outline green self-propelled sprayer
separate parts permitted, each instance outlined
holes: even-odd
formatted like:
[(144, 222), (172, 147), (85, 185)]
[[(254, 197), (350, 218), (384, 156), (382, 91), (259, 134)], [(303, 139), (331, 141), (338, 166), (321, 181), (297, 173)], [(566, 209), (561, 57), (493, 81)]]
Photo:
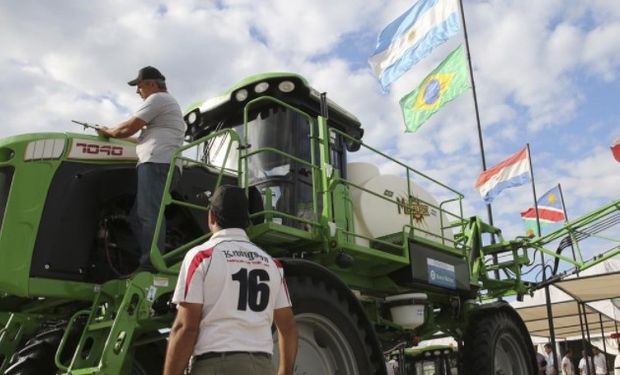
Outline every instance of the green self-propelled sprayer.
[[(166, 245), (161, 250), (154, 240), (150, 256), (157, 273), (136, 272), (139, 251), (128, 222), (135, 194), (135, 149), (132, 143), (83, 134), (49, 133), (19, 135), (0, 140), (0, 328), (0, 374), (161, 374), (167, 334), (176, 310), (170, 300), (183, 254), (210, 236), (207, 224), (208, 197), (222, 183), (244, 186), (250, 202), (252, 224), (247, 230), (251, 239), (283, 263), (300, 335), (295, 374), (386, 374), (384, 350), (399, 343), (440, 336), (453, 336), (459, 343), (459, 374), (535, 374), (535, 359), (529, 335), (520, 317), (508, 304), (494, 299), (527, 293), (532, 286), (521, 279), (521, 269), (530, 263), (529, 249), (539, 250), (583, 268), (593, 263), (564, 257), (544, 248), (545, 238), (504, 241), (500, 230), (475, 217), (463, 217), (462, 194), (364, 143), (360, 120), (309, 86), (303, 77), (288, 73), (271, 73), (246, 78), (216, 98), (194, 104), (186, 111), (187, 143), (172, 157), (184, 165), (179, 186), (163, 195), (157, 226), (166, 220)], [(618, 201), (585, 217), (583, 226), (618, 212)], [(569, 223), (555, 236), (571, 234)], [(604, 257), (617, 254), (617, 247)], [(495, 254), (500, 261), (488, 262)]]

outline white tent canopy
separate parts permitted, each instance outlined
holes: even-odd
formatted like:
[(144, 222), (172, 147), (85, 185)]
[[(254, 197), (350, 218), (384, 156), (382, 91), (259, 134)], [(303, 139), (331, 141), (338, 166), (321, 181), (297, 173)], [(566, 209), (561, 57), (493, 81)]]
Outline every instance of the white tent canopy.
[[(551, 306), (556, 338), (561, 339), (581, 339), (581, 324), (585, 324), (583, 315), (580, 323), (579, 302), (585, 303), (587, 325), (590, 331), (591, 336), (600, 336), (602, 330), (607, 334), (616, 330), (616, 323), (620, 318), (620, 308), (611, 300), (620, 296), (620, 260), (611, 259), (585, 270), (578, 275), (573, 275), (561, 281), (555, 283), (549, 287)], [(522, 302), (516, 301), (511, 303), (523, 319), (531, 335), (536, 336), (549, 337), (546, 300), (544, 289), (539, 289), (531, 296), (526, 296)]]

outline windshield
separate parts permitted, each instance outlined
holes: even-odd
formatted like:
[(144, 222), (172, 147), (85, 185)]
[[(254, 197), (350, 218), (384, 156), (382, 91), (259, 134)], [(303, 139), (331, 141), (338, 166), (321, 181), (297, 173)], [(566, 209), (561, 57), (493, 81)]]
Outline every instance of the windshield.
[[(249, 153), (262, 149), (259, 153), (251, 155), (248, 159), (249, 180), (251, 185), (270, 178), (289, 176), (295, 167), (304, 169), (304, 165), (296, 166), (294, 161), (284, 153), (311, 163), (310, 146), (310, 127), (305, 118), (289, 110), (279, 107), (263, 109), (254, 120), (248, 122), (247, 147)], [(216, 167), (224, 167), (230, 171), (237, 172), (237, 160), (239, 155), (238, 144), (231, 144), (230, 134), (226, 133), (210, 140), (205, 147), (204, 151), (205, 161)], [(231, 128), (240, 135), (240, 140), (244, 141), (244, 132), (243, 125), (236, 125)], [(274, 149), (280, 151), (275, 153)], [(225, 158), (227, 151), (229, 155)]]
[[(230, 133), (225, 133), (209, 140), (204, 146), (203, 155), (204, 153), (204, 161), (210, 165), (219, 168), (223, 167), (226, 171), (234, 174), (238, 174), (238, 161), (239, 147), (238, 142), (231, 139)], [(236, 127), (235, 130), (239, 130)]]
[(310, 163), (311, 159), (310, 150), (310, 125), (305, 118), (298, 114), (282, 107), (277, 107), (264, 110), (253, 120), (248, 125), (247, 141), (250, 153), (260, 149), (264, 150), (249, 157), (248, 171), (251, 184), (275, 177), (287, 177), (301, 169), (309, 170), (308, 166), (302, 163), (295, 162), (292, 158), (283, 154), (287, 154)]

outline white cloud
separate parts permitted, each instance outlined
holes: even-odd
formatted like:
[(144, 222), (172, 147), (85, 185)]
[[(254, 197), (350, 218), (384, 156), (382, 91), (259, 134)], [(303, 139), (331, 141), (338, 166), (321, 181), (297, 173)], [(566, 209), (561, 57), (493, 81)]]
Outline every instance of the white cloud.
[(570, 202), (577, 207), (578, 212), (593, 206), (593, 203), (604, 201), (610, 202), (618, 198), (618, 188), (620, 185), (620, 173), (619, 169), (620, 165), (613, 159), (609, 148), (597, 147), (591, 153), (587, 155), (581, 160), (576, 160), (565, 166), (563, 172), (567, 173), (561, 179), (562, 184), (567, 192), (567, 195), (575, 197)]
[[(494, 1), (472, 6), (472, 16), (469, 24), (473, 24), (479, 38), (472, 38), (472, 52), (479, 79), (483, 104), (494, 106), (504, 104), (506, 100), (512, 100), (517, 104), (526, 108), (529, 118), (529, 130), (536, 131), (548, 126), (556, 125), (568, 119), (574, 114), (576, 99), (572, 93), (575, 89), (569, 78), (564, 74), (572, 65), (554, 63), (557, 56), (563, 56), (566, 61), (567, 51), (563, 50), (567, 46), (563, 41), (570, 30), (555, 32), (549, 27), (552, 17), (556, 16), (562, 5), (557, 1), (538, 2), (534, 1)], [(487, 17), (491, 13), (495, 17)]]
[(255, 27), (260, 39), (264, 39), (271, 49), (286, 56), (291, 54), (314, 55), (329, 52), (341, 39), (343, 35), (358, 30), (360, 24), (366, 24), (375, 13), (380, 10), (380, 2), (360, 2), (353, 0), (336, 1), (320, 0), (314, 1), (311, 5), (301, 1), (271, 0), (257, 6), (255, 1), (230, 1), (229, 5), (251, 10), (252, 15), (248, 25)]
[(584, 42), (583, 55), (583, 62), (588, 66), (596, 73), (600, 75), (607, 81), (614, 81), (617, 77), (617, 70), (620, 65), (620, 57), (617, 52), (618, 41), (620, 41), (620, 21), (615, 23), (595, 28), (587, 36)]
[[(471, 92), (466, 93), (439, 111), (416, 133), (406, 135), (398, 101), (463, 40), (457, 37), (437, 49), (394, 84), (389, 94), (382, 93), (376, 80), (364, 66), (364, 51), (357, 51), (356, 38), (369, 38), (411, 6), (411, 1), (319, 1), (311, 2), (272, 0), (260, 3), (248, 0), (209, 2), (184, 0), (162, 5), (143, 0), (130, 3), (118, 0), (102, 3), (65, 0), (51, 4), (33, 1), (3, 2), (0, 6), (0, 42), (4, 48), (0, 61), (0, 104), (1, 136), (25, 132), (79, 130), (68, 122), (73, 118), (110, 124), (124, 120), (141, 101), (127, 83), (143, 65), (157, 65), (168, 78), (170, 90), (183, 106), (200, 99), (212, 97), (246, 76), (267, 71), (292, 71), (304, 75), (312, 85), (357, 116), (363, 123), (367, 143), (466, 194), (465, 212), (486, 217), (486, 211), (472, 185), (481, 169), (476, 123)], [(534, 161), (557, 160), (536, 168), (540, 187), (561, 182), (577, 216), (617, 196), (618, 166), (603, 146), (620, 134), (617, 109), (605, 118), (587, 110), (590, 99), (583, 92), (583, 85), (594, 81), (617, 95), (620, 58), (616, 50), (620, 36), (620, 2), (601, 0), (584, 2), (576, 0), (489, 0), (464, 2), (488, 166), (495, 164), (528, 142), (534, 143)], [(518, 213), (532, 203), (527, 187), (505, 191), (494, 206), (497, 226), (520, 229)], [(571, 124), (577, 117), (586, 119), (582, 127)], [(380, 163), (377, 158), (364, 156), (368, 160)]]

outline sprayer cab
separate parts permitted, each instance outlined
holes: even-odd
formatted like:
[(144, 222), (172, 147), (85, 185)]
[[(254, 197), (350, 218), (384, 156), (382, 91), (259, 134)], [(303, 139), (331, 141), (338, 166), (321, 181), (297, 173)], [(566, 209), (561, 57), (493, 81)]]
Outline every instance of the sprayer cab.
[[(256, 187), (263, 195), (268, 191), (267, 209), (273, 209), (304, 220), (314, 220), (315, 207), (321, 212), (322, 199), (316, 195), (313, 186), (321, 183), (315, 167), (319, 165), (321, 156), (317, 140), (319, 131), (317, 116), (326, 117), (329, 125), (347, 134), (350, 139), (334, 134), (330, 139), (329, 165), (340, 175), (346, 174), (347, 151), (356, 151), (360, 146), (354, 140), (360, 140), (363, 134), (359, 120), (329, 99), (322, 98), (318, 91), (308, 86), (306, 80), (297, 75), (284, 73), (277, 73), (249, 77), (216, 98), (191, 106), (184, 117), (188, 126), (187, 136), (190, 141), (222, 129), (232, 129), (239, 134), (242, 144), (234, 146), (232, 154), (224, 161), (221, 152), (229, 146), (230, 138), (225, 134), (208, 142), (203, 150), (203, 159), (209, 163), (218, 166), (225, 162), (228, 169), (238, 173), (236, 164), (242, 149), (247, 155), (246, 186)], [(274, 222), (299, 228), (308, 227), (307, 223), (300, 222), (280, 215)]]

